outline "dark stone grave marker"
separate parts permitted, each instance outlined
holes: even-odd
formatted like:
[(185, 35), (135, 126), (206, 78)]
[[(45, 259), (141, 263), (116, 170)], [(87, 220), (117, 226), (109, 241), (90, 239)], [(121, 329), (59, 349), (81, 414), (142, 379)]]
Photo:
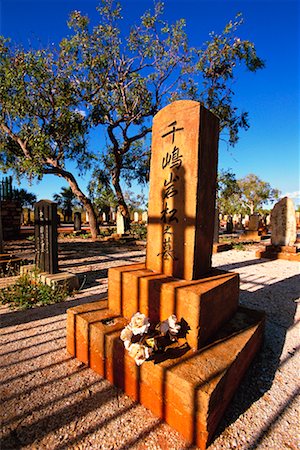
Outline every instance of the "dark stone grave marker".
[(58, 273), (58, 255), (57, 232), (57, 205), (55, 202), (48, 200), (41, 200), (35, 204), (34, 211), (35, 235), (35, 251), (36, 265), (42, 272), (46, 272), (52, 274)]

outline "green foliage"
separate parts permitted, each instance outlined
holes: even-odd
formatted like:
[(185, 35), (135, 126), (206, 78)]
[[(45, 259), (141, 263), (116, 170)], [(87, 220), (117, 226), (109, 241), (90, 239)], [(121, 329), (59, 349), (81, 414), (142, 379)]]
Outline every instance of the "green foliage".
[[(102, 0), (102, 6), (98, 7), (99, 23), (91, 29), (88, 17), (75, 10), (69, 19), (70, 37), (62, 39), (59, 49), (22, 50), (13, 48), (3, 37), (0, 41), (0, 126), (3, 132), (0, 138), (0, 145), (4, 150), (0, 157), (0, 168), (16, 170), (17, 174), (41, 177), (46, 173), (56, 174), (74, 182), (74, 176), (65, 170), (68, 160), (76, 161), (81, 171), (89, 168), (95, 156), (87, 149), (86, 138), (90, 127), (101, 127), (106, 133), (106, 145), (98, 153), (97, 158), (108, 172), (123, 214), (128, 217), (128, 210), (120, 183), (123, 178), (128, 184), (133, 179), (143, 182), (148, 181), (150, 151), (146, 139), (151, 131), (151, 119), (163, 106), (176, 99), (191, 99), (200, 101), (219, 116), (222, 130), (229, 131), (229, 143), (233, 145), (237, 142), (239, 130), (249, 128), (247, 113), (239, 111), (233, 102), (234, 94), (233, 88), (238, 67), (243, 65), (247, 70), (254, 72), (264, 67), (264, 62), (258, 57), (253, 43), (238, 36), (238, 30), (242, 23), (240, 16), (227, 24), (221, 34), (211, 33), (209, 40), (196, 48), (190, 48), (185, 30), (185, 21), (181, 19), (171, 24), (163, 19), (164, 10), (162, 2), (156, 2), (152, 11), (146, 11), (137, 23), (131, 26), (126, 37), (121, 36), (122, 21), (121, 6), (113, 0)], [(78, 196), (83, 199), (83, 193), (79, 191)]]
[(217, 189), (218, 194), (217, 199), (217, 205), (221, 214), (226, 214), (232, 215), (236, 213), (243, 213), (241, 206), (240, 199), (240, 189), (237, 182), (235, 174), (232, 173), (231, 170), (223, 170), (218, 174)]
[(235, 175), (230, 170), (224, 171), (223, 169), (218, 176), (218, 192), (217, 203), (220, 213), (232, 215), (235, 214), (253, 214), (254, 212), (258, 212), (262, 214), (268, 212), (263, 206), (267, 201), (273, 201), (279, 197), (280, 191), (271, 187), (269, 183), (262, 180), (255, 174), (249, 174), (244, 178), (237, 180)]
[(54, 194), (53, 197), (54, 200), (63, 211), (69, 212), (71, 213), (74, 207), (79, 205), (78, 200), (77, 202), (76, 197), (72, 191), (73, 190), (69, 187), (62, 187), (60, 193), (58, 194)]
[(29, 192), (22, 188), (23, 189), (14, 189), (13, 197), (20, 202), (21, 206), (26, 208), (33, 207), (34, 203), (38, 202), (37, 201), (37, 198), (35, 194)]
[(270, 183), (264, 181), (260, 179), (256, 174), (250, 174), (242, 179), (238, 180), (238, 184), (241, 192), (241, 201), (244, 207), (248, 213), (252, 214), (255, 212), (260, 212), (262, 206), (265, 202), (269, 201), (273, 201), (279, 197), (280, 191), (271, 187)]
[(132, 224), (131, 227), (131, 232), (135, 237), (136, 238), (140, 240), (146, 240), (147, 236), (147, 226), (143, 224)]
[(88, 185), (88, 190), (90, 197), (98, 212), (108, 212), (111, 206), (116, 208), (117, 204), (117, 199), (114, 193), (110, 183), (110, 178), (109, 174), (104, 169), (96, 168), (93, 172), (91, 180)]
[(6, 288), (0, 290), (0, 303), (8, 305), (12, 308), (25, 309), (57, 303), (64, 301), (69, 295), (65, 286), (59, 286), (51, 287), (38, 281), (32, 282), (29, 277), (26, 275), (20, 278), (15, 284)]

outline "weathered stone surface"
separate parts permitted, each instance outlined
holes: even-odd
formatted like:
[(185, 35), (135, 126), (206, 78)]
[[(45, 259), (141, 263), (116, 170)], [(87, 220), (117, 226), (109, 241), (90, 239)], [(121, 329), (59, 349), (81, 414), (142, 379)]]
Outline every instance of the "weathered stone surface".
[(259, 226), (260, 216), (259, 214), (252, 214), (254, 215), (250, 215), (249, 219), (249, 223), (248, 227), (249, 231), (258, 231)]
[(120, 329), (127, 323), (123, 318), (117, 317), (109, 310), (101, 310), (87, 311), (92, 308), (100, 308), (104, 305), (97, 302), (81, 307), (68, 310), (68, 332), (69, 352), (85, 364), (89, 364), (97, 372), (124, 390), (130, 397), (146, 406), (155, 414), (163, 419), (183, 435), (189, 442), (194, 443), (201, 449), (205, 449), (210, 441), (223, 414), (243, 376), (261, 344), (263, 335), (264, 315), (241, 307), (232, 319), (224, 326), (219, 331), (207, 346), (198, 351), (175, 349), (171, 350), (168, 358), (163, 360), (153, 359), (138, 367), (125, 350), (120, 337)]
[(286, 246), (292, 246), (295, 242), (297, 237), (296, 228), (296, 218), (294, 206), (293, 201), (287, 197), (285, 197), (276, 203), (272, 211), (271, 216), (271, 241), (273, 245)]
[(150, 180), (146, 266), (151, 270), (187, 280), (196, 279), (210, 271), (214, 229), (218, 139), (218, 119), (198, 102), (190, 101), (177, 101), (162, 109), (154, 118), (153, 123)]
[(57, 205), (55, 202), (48, 200), (41, 200), (34, 205), (35, 231), (35, 241), (36, 263), (38, 267), (41, 271), (53, 274), (58, 273), (58, 255), (57, 232), (57, 226), (58, 222), (57, 213)]
[(121, 212), (117, 211), (116, 221), (117, 229), (117, 234), (120, 235), (124, 234), (125, 232), (125, 223), (123, 215), (122, 216)]
[(129, 320), (138, 311), (148, 316), (153, 323), (164, 320), (174, 313), (179, 320), (184, 319), (190, 328), (187, 338), (189, 345), (195, 349), (201, 347), (226, 321), (230, 319), (237, 309), (239, 294), (239, 275), (234, 273), (213, 269), (209, 276), (196, 280), (188, 281), (172, 277), (152, 271), (141, 264), (117, 267), (109, 269), (109, 287), (108, 306), (110, 310), (116, 314), (120, 314)]

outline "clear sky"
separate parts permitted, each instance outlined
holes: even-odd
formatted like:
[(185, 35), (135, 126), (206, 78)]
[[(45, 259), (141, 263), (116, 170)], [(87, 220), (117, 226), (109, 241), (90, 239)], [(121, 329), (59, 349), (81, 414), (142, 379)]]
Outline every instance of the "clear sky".
[[(182, 17), (186, 19), (187, 25), (186, 29), (191, 45), (199, 45), (208, 39), (209, 31), (221, 32), (226, 23), (238, 12), (243, 12), (244, 23), (240, 29), (240, 37), (254, 42), (259, 56), (265, 60), (266, 68), (253, 74), (244, 70), (239, 72), (239, 78), (235, 85), (235, 100), (238, 107), (249, 112), (250, 128), (247, 132), (241, 132), (238, 144), (228, 150), (224, 144), (220, 144), (219, 159), (219, 169), (231, 169), (239, 179), (250, 173), (254, 173), (282, 192), (282, 196), (287, 195), (293, 198), (296, 204), (300, 204), (299, 167), (299, 60), (300, 56), (299, 49), (299, 1), (289, 0), (280, 1), (274, 0), (165, 0), (165, 18), (171, 21)], [(76, 10), (87, 13), (96, 25), (98, 14), (95, 8), (99, 2), (91, 0), (0, 0), (0, 34), (26, 46), (30, 43), (35, 45), (39, 39), (43, 46), (53, 43), (57, 43), (70, 32), (66, 24), (70, 12)], [(53, 194), (59, 192), (62, 186), (67, 186), (66, 182), (53, 176), (46, 175), (41, 183), (29, 186), (26, 181), (22, 182), (22, 187), (36, 193), (39, 198), (52, 198)], [(154, 3), (150, 0), (121, 0), (124, 15), (129, 25)], [(90, 148), (100, 147), (99, 136), (93, 133), (90, 138)], [(89, 178), (88, 174), (78, 179), (84, 191)]]

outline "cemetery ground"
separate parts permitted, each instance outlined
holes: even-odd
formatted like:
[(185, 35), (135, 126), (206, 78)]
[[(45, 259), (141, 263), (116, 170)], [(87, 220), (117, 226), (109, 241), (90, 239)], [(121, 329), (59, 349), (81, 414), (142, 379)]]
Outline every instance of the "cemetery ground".
[[(1, 320), (1, 387), (2, 449), (130, 449), (184, 449), (190, 448), (180, 435), (142, 406), (135, 403), (119, 390), (66, 353), (66, 311), (69, 307), (105, 298), (107, 293), (107, 273), (109, 267), (142, 262), (145, 258), (145, 246), (117, 242), (93, 242), (89, 239), (79, 238), (73, 239), (59, 238), (59, 269), (73, 273), (79, 277), (81, 290), (64, 302), (24, 311), (11, 310), (5, 305), (0, 306)], [(213, 266), (240, 273), (240, 304), (255, 309), (264, 310), (267, 314), (265, 337), (262, 349), (253, 362), (220, 424), (215, 438), (209, 448), (213, 450), (222, 449), (289, 449), (296, 450), (300, 446), (298, 426), (299, 412), (299, 264), (291, 261), (258, 259), (254, 255), (258, 245), (244, 246), (238, 245), (235, 249), (213, 255)], [(25, 240), (6, 242), (5, 251), (30, 260), (34, 255), (33, 241)]]

